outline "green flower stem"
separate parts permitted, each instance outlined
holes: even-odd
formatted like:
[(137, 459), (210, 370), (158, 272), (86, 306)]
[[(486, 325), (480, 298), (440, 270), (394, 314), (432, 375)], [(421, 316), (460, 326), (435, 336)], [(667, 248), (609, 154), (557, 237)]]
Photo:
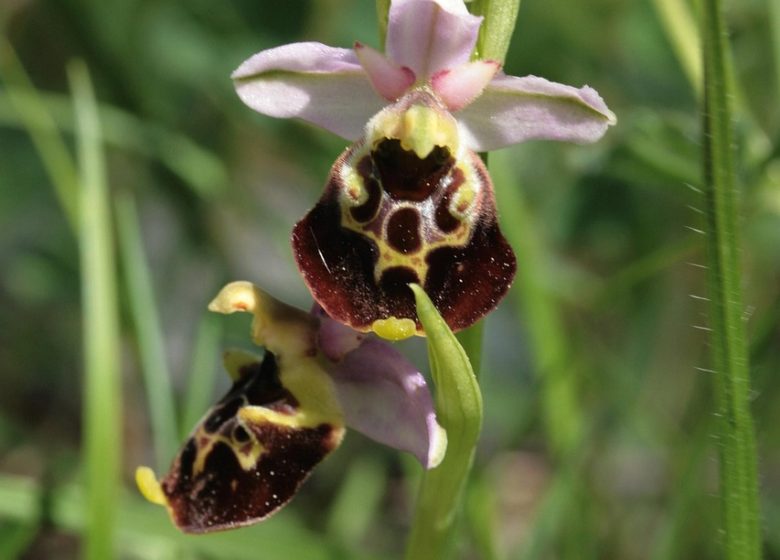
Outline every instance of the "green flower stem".
[(416, 300), (418, 315), (426, 333), (431, 371), (436, 390), (435, 401), (438, 420), (447, 433), (448, 443), (446, 454), (441, 464), (437, 468), (424, 472), (414, 516), (413, 524), (406, 555), (407, 560), (445, 559), (452, 545), (451, 531), (458, 512), (463, 492), (472, 464), (475, 450), (482, 424), (482, 400), (478, 384), (466, 354), (423, 290), (418, 285), (412, 285)]
[(388, 21), (388, 16), (391, 0), (376, 0), (376, 8), (380, 39), (380, 43), (383, 47), (385, 44)]
[(743, 314), (739, 242), (737, 196), (735, 188), (734, 145), (731, 101), (734, 95), (725, 23), (720, 0), (702, 0), (704, 73), (704, 112), (703, 135), (708, 274), (712, 355), (715, 373), (715, 391), (719, 422), (720, 490), (726, 558), (730, 560), (758, 559), (761, 555), (755, 438), (749, 400), (749, 368)]
[(155, 301), (152, 283), (143, 248), (135, 203), (130, 193), (122, 193), (117, 196), (115, 205), (121, 258), (132, 318), (135, 326), (151, 423), (155, 454), (155, 465), (163, 472), (174, 456), (179, 442), (171, 377), (166, 361), (162, 331)]
[[(436, 387), (436, 405), (438, 420), (448, 433), (448, 448), (443, 461), (437, 468), (424, 472), (406, 556), (408, 560), (424, 560), (445, 558), (452, 542), (448, 537), (454, 522), (471, 467), (482, 423), (482, 400), (472, 362), (479, 370), (484, 326), (482, 321), (460, 333), (458, 339), (454, 336), (419, 286), (413, 286), (420, 320), (426, 332), (433, 379)], [(484, 17), (474, 56), (504, 62), (519, 8), (519, 0), (478, 0), (469, 5), (473, 12)], [(385, 43), (390, 0), (376, 0), (381, 42)]]
[(470, 5), (470, 11), (475, 14), (483, 16), (484, 20), (481, 26), (475, 52), (473, 58), (493, 60), (503, 63), (505, 59), (515, 26), (521, 0), (474, 0)]
[(84, 357), (83, 429), (84, 433), (84, 479), (86, 491), (86, 513), (84, 559), (102, 560), (114, 557), (114, 533), (120, 474), (120, 452), (122, 448), (120, 358), (118, 311), (114, 249), (108, 188), (101, 146), (101, 135), (96, 103), (86, 66), (78, 61), (70, 65), (68, 71), (74, 98), (77, 128), (80, 182), (80, 214), (79, 242), (81, 257)]

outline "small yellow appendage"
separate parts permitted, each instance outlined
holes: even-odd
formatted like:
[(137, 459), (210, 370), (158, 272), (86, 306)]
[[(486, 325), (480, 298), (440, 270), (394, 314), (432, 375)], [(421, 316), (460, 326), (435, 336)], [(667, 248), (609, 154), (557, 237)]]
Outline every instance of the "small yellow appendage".
[(371, 329), (375, 333), (380, 337), (388, 340), (395, 341), (403, 340), (412, 336), (416, 333), (416, 325), (414, 321), (408, 318), (399, 319), (395, 317), (391, 317), (386, 319), (379, 319), (373, 322)]
[(167, 505), (167, 499), (163, 492), (154, 472), (151, 468), (145, 466), (141, 466), (136, 469), (135, 476), (135, 480), (138, 488), (141, 493), (149, 502), (163, 506)]

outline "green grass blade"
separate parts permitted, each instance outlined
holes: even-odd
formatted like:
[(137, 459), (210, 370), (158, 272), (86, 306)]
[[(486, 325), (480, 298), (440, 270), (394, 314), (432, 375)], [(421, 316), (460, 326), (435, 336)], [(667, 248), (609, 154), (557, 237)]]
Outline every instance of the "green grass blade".
[(522, 316), (528, 327), (528, 333), (535, 367), (542, 382), (542, 403), (545, 426), (553, 453), (560, 458), (573, 449), (581, 439), (581, 429), (585, 426), (577, 397), (579, 391), (576, 380), (575, 366), (554, 297), (549, 291), (546, 279), (550, 277), (549, 267), (544, 258), (546, 251), (535, 227), (533, 216), (529, 213), (516, 178), (512, 177), (511, 164), (512, 152), (505, 151), (492, 154), (490, 171), (494, 179), (498, 207), (505, 216), (511, 216), (511, 220), (502, 220), (502, 228), (516, 254), (519, 265), (513, 295), (518, 302), (518, 315)]
[(418, 315), (426, 333), (431, 372), (436, 389), (435, 400), (438, 421), (447, 432), (448, 442), (446, 454), (441, 464), (437, 468), (425, 471), (418, 497), (406, 555), (407, 560), (444, 559), (452, 546), (451, 530), (458, 512), (464, 488), (472, 465), (474, 453), (482, 423), (482, 399), (479, 387), (466, 354), (423, 290), (418, 285), (412, 285), (416, 300)]
[(773, 57), (776, 87), (780, 90), (780, 0), (769, 0), (769, 12), (770, 20), (769, 20), (773, 51)]
[(663, 246), (636, 259), (614, 274), (602, 284), (594, 298), (593, 305), (598, 308), (610, 305), (615, 300), (616, 296), (626, 293), (641, 282), (646, 281), (664, 272), (677, 263), (684, 262), (686, 257), (691, 257), (700, 246), (700, 234), (691, 234), (672, 244)]
[(499, 521), (500, 516), (495, 489), (490, 473), (484, 471), (477, 476), (472, 478), (467, 490), (466, 505), (466, 515), (475, 546), (480, 558), (484, 560), (499, 560), (502, 556), (499, 551), (498, 535)]
[[(107, 146), (124, 150), (158, 162), (180, 178), (197, 195), (206, 199), (218, 196), (229, 182), (226, 167), (217, 155), (185, 135), (156, 123), (142, 120), (130, 112), (102, 102), (99, 106), (99, 114), (103, 129), (102, 140)], [(13, 81), (15, 85), (0, 92), (0, 126), (14, 127), (23, 126), (34, 139), (40, 136), (43, 140), (35, 143), (46, 148), (54, 155), (44, 158), (44, 163), (53, 179), (60, 182), (69, 175), (60, 171), (62, 165), (55, 166), (48, 161), (59, 162), (58, 152), (66, 146), (58, 132), (69, 133), (76, 127), (71, 101), (67, 96), (54, 93), (37, 91), (20, 83), (21, 77)], [(48, 116), (26, 116), (33, 109)], [(59, 136), (56, 140), (48, 139), (54, 132)], [(49, 149), (47, 142), (54, 146)]]
[(40, 528), (37, 523), (12, 524), (0, 523), (0, 558), (8, 559), (23, 558), (25, 552), (33, 542), (40, 530)]
[[(532, 529), (519, 550), (513, 557), (522, 560), (534, 560), (540, 558), (550, 557), (550, 550), (554, 550), (555, 545), (560, 546), (560, 535), (567, 532), (571, 533), (574, 528), (564, 526), (571, 518), (572, 501), (576, 499), (581, 487), (581, 470), (584, 466), (583, 458), (581, 453), (573, 453), (567, 462), (561, 465), (545, 489), (544, 499), (536, 512)], [(578, 558), (585, 558), (586, 554), (581, 554)]]
[(55, 122), (19, 60), (12, 46), (4, 36), (0, 35), (0, 77), (6, 86), (8, 99), (30, 137), (40, 157), (68, 221), (75, 234), (79, 229), (79, 197), (77, 172), (72, 158)]
[(124, 278), (128, 293), (129, 305), (135, 328), (146, 393), (155, 452), (155, 462), (160, 472), (165, 470), (175, 454), (179, 442), (170, 372), (167, 364), (163, 341), (163, 335), (153, 291), (152, 282), (144, 252), (135, 203), (130, 193), (122, 193), (116, 197), (115, 206), (120, 253)]
[[(584, 438), (584, 431), (588, 426), (579, 397), (580, 389), (578, 374), (582, 367), (575, 359), (567, 338), (559, 308), (554, 296), (549, 290), (550, 264), (545, 255), (549, 253), (535, 224), (535, 219), (527, 207), (522, 191), (511, 171), (511, 151), (492, 153), (490, 170), (495, 182), (497, 202), (504, 216), (511, 216), (511, 220), (502, 220), (502, 227), (507, 238), (515, 251), (519, 263), (516, 283), (512, 295), (517, 303), (517, 313), (526, 326), (536, 374), (540, 380), (542, 416), (551, 454), (556, 462), (556, 477), (567, 476), (566, 482), (550, 498), (557, 505), (548, 510), (545, 525), (534, 529), (534, 543), (547, 543), (554, 540), (562, 558), (588, 558), (593, 542), (588, 525), (588, 513), (591, 503), (581, 477), (569, 477), (562, 472), (568, 468)], [(555, 539), (543, 538), (547, 533), (554, 530)]]
[(731, 560), (759, 559), (761, 554), (755, 437), (749, 402), (749, 368), (743, 315), (737, 194), (735, 188), (734, 139), (731, 104), (734, 94), (725, 24), (720, 0), (703, 0), (704, 110), (703, 137), (708, 273), (712, 357), (715, 371), (715, 389), (719, 420), (720, 489), (726, 557)]
[(695, 429), (692, 434), (685, 434), (688, 442), (687, 456), (679, 457), (681, 464), (681, 474), (673, 486), (678, 489), (674, 492), (666, 511), (666, 515), (653, 540), (652, 552), (647, 556), (652, 560), (666, 560), (670, 558), (684, 558), (680, 550), (685, 543), (683, 538), (689, 530), (690, 521), (697, 518), (694, 507), (702, 495), (706, 495), (702, 473), (702, 466), (708, 458), (710, 447), (709, 434), (711, 434), (712, 422), (709, 418), (705, 418), (699, 422), (703, 425)]
[(652, 0), (666, 33), (679, 62), (687, 78), (696, 94), (700, 97), (702, 86), (702, 62), (700, 56), (700, 44), (699, 35), (693, 15), (685, 0)]
[(78, 148), (81, 185), (79, 242), (81, 255), (84, 353), (83, 424), (84, 435), (83, 454), (87, 504), (83, 557), (92, 560), (104, 560), (114, 557), (114, 534), (119, 483), (120, 453), (122, 446), (121, 409), (120, 352), (115, 261), (108, 187), (101, 148), (100, 127), (94, 95), (87, 69), (82, 62), (69, 65), (68, 72), (73, 92), (78, 125)]
[(200, 322), (196, 336), (193, 355), (184, 398), (180, 437), (185, 438), (213, 403), (213, 395), (217, 371), (221, 369), (221, 364), (219, 360), (222, 331), (222, 324), (212, 312), (204, 313)]
[[(385, 468), (379, 461), (366, 457), (361, 457), (351, 463), (344, 477), (340, 488), (331, 504), (327, 522), (327, 533), (331, 540), (345, 550), (357, 549), (362, 539), (364, 539), (371, 525), (380, 514), (382, 501), (385, 490)], [(360, 511), (360, 515), (356, 516), (355, 511)]]

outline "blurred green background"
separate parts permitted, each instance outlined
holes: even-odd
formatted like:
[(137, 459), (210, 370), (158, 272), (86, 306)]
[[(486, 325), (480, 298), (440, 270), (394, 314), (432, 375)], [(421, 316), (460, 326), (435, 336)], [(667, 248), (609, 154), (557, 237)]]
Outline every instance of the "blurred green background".
[[(55, 192), (73, 187), (77, 124), (66, 68), (73, 58), (85, 61), (98, 98), (117, 254), (121, 358), (121, 427), (112, 434), (121, 455), (122, 491), (117, 507), (117, 550), (120, 558), (395, 558), (401, 556), (420, 470), (415, 461), (350, 432), (341, 449), (323, 464), (288, 508), (259, 526), (213, 536), (185, 537), (173, 530), (163, 509), (142, 501), (131, 478), (139, 463), (165, 470), (181, 437), (229, 383), (218, 362), (223, 346), (248, 346), (248, 318), (207, 317), (205, 306), (227, 280), (249, 279), (290, 303), (308, 308), (311, 300), (296, 271), (289, 244), (290, 228), (317, 200), (331, 164), (346, 145), (342, 139), (299, 123), (262, 117), (241, 104), (228, 74), (256, 50), (307, 39), (348, 48), (356, 39), (379, 48), (374, 3), (368, 0), (211, 1), (207, 0), (3, 0), (0, 10), (0, 551), (0, 558), (69, 558), (78, 556), (84, 524), (81, 457), (84, 382), (80, 242)], [(698, 70), (695, 6), (680, 0), (524, 0), (505, 70), (598, 89), (620, 122), (592, 147), (535, 141), (489, 155), (503, 229), (518, 254), (519, 274), (510, 294), (487, 321), (481, 376), (487, 418), (456, 541), (461, 558), (719, 559), (717, 463), (712, 384), (706, 340), (706, 305), (701, 208), (700, 115), (695, 84)], [(780, 4), (745, 0), (727, 5), (738, 85), (737, 159), (742, 200), (744, 282), (759, 460), (766, 558), (780, 558), (780, 104)], [(420, 340), (403, 344), (419, 366), (428, 367)], [(171, 385), (177, 409), (165, 408), (164, 396)], [(153, 413), (168, 432), (153, 429)]]

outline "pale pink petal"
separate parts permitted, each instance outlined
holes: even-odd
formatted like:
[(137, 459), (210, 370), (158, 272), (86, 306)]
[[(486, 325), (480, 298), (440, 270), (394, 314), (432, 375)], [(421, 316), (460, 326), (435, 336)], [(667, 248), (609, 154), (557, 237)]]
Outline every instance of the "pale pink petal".
[(501, 65), (495, 61), (484, 60), (466, 63), (452, 69), (442, 70), (433, 75), (431, 79), (431, 86), (451, 111), (459, 111), (471, 103), (478, 97), (500, 69)]
[(393, 0), (389, 13), (386, 47), (386, 52), (390, 58), (398, 64), (412, 69), (419, 80), (425, 81), (438, 71), (458, 66), (468, 61), (477, 39), (482, 18), (469, 14), (461, 0)]
[(357, 41), (354, 46), (354, 50), (361, 65), (368, 76), (375, 90), (387, 100), (394, 101), (404, 93), (415, 81), (414, 71), (406, 67), (400, 66), (391, 61), (378, 51)]
[(616, 124), (616, 118), (595, 90), (587, 86), (579, 89), (534, 76), (516, 77), (499, 73), (477, 99), (456, 115), (468, 146), (474, 151), (487, 151), (534, 139), (544, 139), (588, 143), (598, 140), (610, 126)]
[(369, 335), (357, 349), (345, 355), (341, 361), (331, 366), (330, 371), (348, 426), (381, 443), (414, 454), (426, 468), (433, 468), (439, 464), (446, 449), (446, 434), (437, 422), (431, 395), (421, 373), (388, 343)]
[(375, 91), (353, 51), (349, 49), (335, 48), (313, 42), (289, 44), (257, 53), (239, 66), (232, 76), (238, 95), (248, 106), (261, 113), (278, 118), (298, 118), (322, 127), (347, 139), (355, 141), (363, 135), (363, 128), (368, 119), (385, 105), (384, 101)]

